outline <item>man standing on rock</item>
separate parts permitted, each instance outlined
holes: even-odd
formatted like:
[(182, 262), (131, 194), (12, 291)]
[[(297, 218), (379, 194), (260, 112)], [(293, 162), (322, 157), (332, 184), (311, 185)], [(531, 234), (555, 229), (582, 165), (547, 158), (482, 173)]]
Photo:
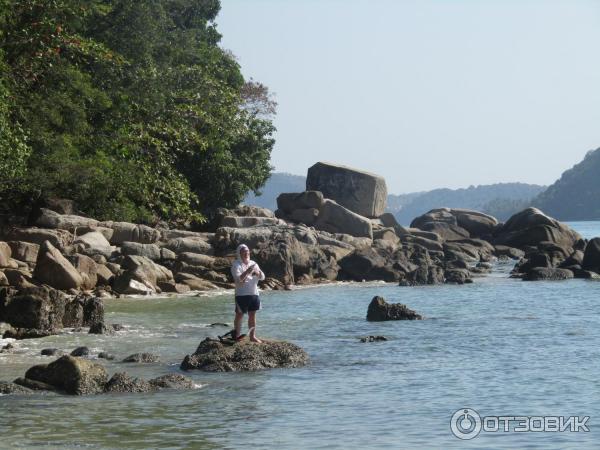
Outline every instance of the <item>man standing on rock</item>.
[(244, 314), (248, 313), (248, 319), (249, 337), (252, 342), (261, 343), (262, 341), (256, 337), (256, 313), (260, 308), (260, 303), (258, 287), (258, 280), (265, 280), (265, 276), (259, 267), (258, 264), (250, 259), (250, 252), (248, 246), (244, 244), (240, 244), (236, 249), (237, 259), (232, 263), (231, 272), (235, 282), (235, 318), (234, 322), (235, 332), (235, 340), (237, 341), (243, 338), (241, 334), (241, 327)]

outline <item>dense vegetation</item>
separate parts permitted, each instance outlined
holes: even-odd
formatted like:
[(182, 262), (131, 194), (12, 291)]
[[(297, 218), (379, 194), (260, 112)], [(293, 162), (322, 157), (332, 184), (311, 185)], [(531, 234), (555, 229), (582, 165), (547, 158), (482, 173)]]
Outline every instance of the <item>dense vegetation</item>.
[(274, 143), (272, 119), (275, 105), (266, 87), (251, 80), (245, 81), (233, 56), (219, 46), (220, 37), (214, 22), (220, 9), (220, 0), (148, 0), (141, 2), (122, 0), (0, 0), (0, 202), (5, 209), (38, 204), (48, 198), (71, 198), (80, 211), (101, 219), (153, 222), (158, 220), (183, 221), (199, 220), (219, 206), (234, 206), (248, 191), (260, 189), (270, 174), (270, 153)]
[(600, 214), (600, 149), (588, 152), (584, 160), (562, 174), (560, 178), (533, 201), (534, 205), (553, 217), (559, 220), (600, 220)]

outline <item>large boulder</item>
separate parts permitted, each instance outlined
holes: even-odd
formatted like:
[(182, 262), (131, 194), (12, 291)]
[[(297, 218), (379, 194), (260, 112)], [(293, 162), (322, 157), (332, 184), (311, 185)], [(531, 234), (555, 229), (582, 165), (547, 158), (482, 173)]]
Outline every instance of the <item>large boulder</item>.
[(82, 227), (93, 227), (98, 225), (98, 221), (90, 218), (74, 215), (63, 215), (49, 209), (42, 208), (41, 213), (35, 224), (40, 227), (46, 228), (67, 230), (73, 232)]
[(315, 228), (333, 233), (343, 233), (359, 237), (366, 237), (372, 239), (373, 235), (371, 220), (350, 210), (330, 199), (324, 201), (315, 224)]
[(136, 242), (146, 244), (156, 243), (161, 237), (161, 232), (158, 230), (145, 225), (141, 225), (125, 222), (118, 222), (108, 221), (97, 224), (102, 227), (110, 228), (113, 230), (113, 234), (110, 240), (110, 244), (119, 246), (125, 242)]
[(343, 166), (319, 162), (308, 169), (306, 185), (307, 191), (320, 191), (325, 198), (332, 199), (341, 205), (362, 216), (369, 217), (378, 217), (384, 213), (387, 200), (387, 189), (385, 179), (377, 175)]
[(8, 244), (12, 251), (12, 256), (16, 259), (27, 263), (31, 265), (36, 263), (38, 254), (40, 246), (37, 244), (27, 242), (17, 241), (9, 241)]
[(91, 290), (96, 286), (98, 279), (97, 272), (99, 267), (93, 259), (85, 255), (80, 254), (76, 254), (69, 257), (69, 260), (81, 276), (83, 281), (80, 287), (84, 290)]
[(177, 254), (184, 253), (184, 252), (210, 255), (213, 254), (213, 249), (210, 242), (205, 237), (181, 237), (177, 238), (171, 239), (163, 246)]
[(356, 281), (371, 280), (383, 280), (389, 282), (398, 281), (400, 277), (398, 271), (394, 270), (392, 263), (383, 256), (378, 253), (378, 251), (372, 248), (358, 249), (349, 254), (341, 259), (338, 263), (341, 269), (341, 273), (344, 278)]
[(525, 250), (529, 246), (537, 246), (544, 241), (553, 243), (565, 249), (566, 253), (570, 254), (582, 239), (580, 235), (569, 227), (554, 219), (546, 215), (537, 208), (527, 208), (511, 217), (502, 227), (498, 229), (493, 240), (494, 245), (504, 245)]
[(592, 239), (588, 242), (586, 246), (582, 263), (582, 267), (587, 270), (595, 272), (600, 274), (600, 238), (597, 237)]
[(94, 394), (104, 391), (104, 386), (108, 380), (108, 374), (103, 366), (86, 359), (66, 355), (49, 364), (38, 365), (30, 368), (25, 374), (25, 378), (46, 383), (67, 394), (78, 395)]
[(91, 231), (75, 238), (73, 244), (82, 244), (86, 248), (100, 248), (104, 249), (106, 248), (110, 248), (110, 243), (103, 233), (96, 231)]
[(471, 237), (476, 238), (490, 239), (498, 225), (498, 221), (493, 217), (477, 211), (464, 209), (448, 208), (436, 208), (416, 218), (412, 221), (410, 226), (422, 230), (436, 233), (446, 240), (451, 240), (462, 239)]
[[(124, 272), (114, 280), (114, 290), (122, 294), (127, 294), (150, 293), (159, 291), (158, 283), (163, 282), (173, 281), (173, 273), (168, 269), (155, 263), (151, 260), (142, 256), (132, 256), (130, 255), (125, 257), (121, 265)], [(141, 289), (145, 292), (131, 292), (143, 286), (147, 288), (147, 290)]]
[(323, 204), (324, 198), (322, 193), (318, 191), (306, 191), (299, 193), (282, 193), (277, 198), (277, 202), (278, 210), (282, 212), (286, 215), (291, 215), (294, 211), (298, 210), (315, 209), (319, 210)]
[(255, 226), (268, 226), (282, 224), (281, 220), (277, 218), (263, 217), (257, 217), (245, 216), (241, 217), (235, 216), (225, 216), (222, 220), (220, 225), (222, 226), (236, 228), (243, 228)]
[(19, 241), (32, 243), (42, 245), (45, 241), (49, 241), (54, 246), (60, 249), (64, 249), (72, 243), (74, 238), (72, 234), (69, 231), (60, 229), (48, 229), (32, 227), (25, 228), (17, 227), (12, 227), (5, 229), (0, 233), (0, 237), (7, 241)]
[(408, 320), (421, 320), (422, 316), (410, 309), (405, 305), (400, 303), (392, 304), (387, 303), (383, 297), (375, 296), (370, 303), (367, 312), (367, 321)]
[(6, 289), (0, 297), (0, 322), (6, 322), (17, 328), (44, 330), (56, 330), (62, 328), (66, 305), (69, 303), (69, 299), (60, 291), (44, 286), (24, 289), (12, 296)]
[(41, 246), (33, 275), (34, 279), (60, 290), (77, 289), (83, 284), (83, 278), (74, 266), (63, 256), (59, 250), (52, 245), (49, 241), (45, 241)]
[(12, 268), (11, 259), (12, 252), (11, 247), (5, 242), (1, 242), (0, 240), (0, 268), (3, 268), (8, 267)]
[(154, 244), (143, 244), (135, 242), (123, 242), (121, 248), (121, 254), (126, 255), (142, 256), (154, 261), (159, 261), (161, 258), (161, 249), (158, 245)]
[(211, 372), (253, 371), (272, 368), (292, 368), (304, 366), (309, 363), (309, 357), (303, 349), (292, 343), (281, 341), (264, 341), (260, 344), (247, 341), (239, 342), (233, 345), (224, 344), (218, 340), (207, 338), (199, 344), (194, 354), (186, 356), (181, 365), (182, 370), (196, 369)]

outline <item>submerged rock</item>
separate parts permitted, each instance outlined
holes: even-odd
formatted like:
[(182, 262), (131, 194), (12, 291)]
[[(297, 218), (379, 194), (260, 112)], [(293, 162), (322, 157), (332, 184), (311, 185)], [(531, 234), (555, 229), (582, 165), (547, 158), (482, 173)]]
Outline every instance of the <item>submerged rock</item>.
[(194, 389), (196, 386), (193, 380), (190, 378), (180, 374), (168, 374), (149, 380), (150, 385), (157, 389)]
[(370, 321), (404, 320), (422, 320), (423, 317), (403, 304), (398, 303), (392, 304), (387, 303), (383, 297), (375, 296), (369, 305), (367, 313), (367, 320)]
[(88, 356), (90, 353), (90, 351), (88, 347), (82, 346), (73, 350), (70, 355), (75, 357)]
[(196, 386), (192, 379), (180, 374), (168, 374), (152, 379), (148, 381), (141, 378), (137, 378), (131, 377), (127, 372), (120, 372), (113, 375), (104, 388), (104, 392), (111, 393), (141, 393), (158, 391), (164, 389), (194, 389)]
[(525, 281), (539, 281), (544, 280), (549, 281), (562, 280), (574, 278), (574, 274), (571, 270), (559, 268), (534, 267), (525, 274), (522, 279)]
[(264, 341), (260, 344), (247, 341), (239, 342), (233, 345), (228, 345), (214, 339), (206, 338), (199, 345), (194, 354), (186, 356), (181, 365), (182, 370), (197, 369), (212, 372), (253, 371), (271, 368), (292, 368), (304, 366), (309, 363), (309, 357), (303, 349), (292, 343), (281, 341)]
[(156, 363), (160, 361), (160, 357), (157, 355), (149, 353), (137, 353), (129, 356), (122, 361), (128, 363)]
[(0, 381), (0, 394), (5, 395), (25, 394), (29, 394), (33, 393), (33, 390), (13, 382)]
[(54, 356), (62, 353), (59, 349), (55, 348), (46, 348), (41, 350), (41, 355), (44, 356)]
[(360, 338), (360, 341), (363, 343), (372, 342), (385, 341), (389, 340), (384, 336), (375, 336), (369, 335), (371, 336), (367, 336)]
[(140, 378), (135, 378), (124, 372), (120, 372), (114, 374), (104, 387), (104, 392), (134, 393), (139, 393), (152, 391), (153, 387), (149, 382)]

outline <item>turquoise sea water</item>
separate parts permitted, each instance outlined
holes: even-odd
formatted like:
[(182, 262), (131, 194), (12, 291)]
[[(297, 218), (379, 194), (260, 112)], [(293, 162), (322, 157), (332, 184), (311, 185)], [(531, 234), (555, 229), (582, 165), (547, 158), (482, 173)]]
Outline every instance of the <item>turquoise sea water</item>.
[[(581, 280), (530, 283), (506, 278), (513, 264), (497, 264), (493, 274), (464, 286), (447, 285), (406, 288), (380, 283), (331, 285), (262, 294), (263, 309), (259, 314), (259, 335), (289, 340), (303, 346), (312, 358), (306, 368), (239, 374), (188, 373), (200, 387), (191, 391), (70, 397), (53, 395), (0, 396), (0, 448), (205, 449), (219, 448), (338, 449), (403, 448), (599, 448), (600, 442), (600, 282)], [(98, 337), (80, 333), (67, 333), (42, 339), (15, 342), (14, 354), (0, 354), (0, 379), (9, 380), (22, 375), (30, 365), (53, 360), (39, 355), (41, 348), (54, 347), (70, 350), (80, 345), (90, 345), (94, 354), (103, 349), (121, 358), (135, 352), (147, 351), (161, 354), (161, 364), (137, 365), (101, 361), (111, 374), (119, 370), (147, 378), (178, 371), (179, 362), (205, 337), (223, 333), (228, 328), (209, 328), (212, 322), (232, 322), (232, 296), (227, 293), (201, 297), (150, 299), (117, 299), (107, 301), (107, 322), (127, 325), (118, 335)], [(473, 440), (461, 441), (450, 432), (450, 420), (455, 410), (471, 408), (483, 416), (588, 416), (589, 432), (482, 432)], [(384, 296), (389, 302), (402, 302), (425, 316), (424, 321), (369, 323), (365, 319), (368, 304), (374, 295)], [(600, 221), (569, 224), (589, 238), (600, 234)], [(360, 343), (358, 338), (365, 335), (385, 335), (387, 342)]]

